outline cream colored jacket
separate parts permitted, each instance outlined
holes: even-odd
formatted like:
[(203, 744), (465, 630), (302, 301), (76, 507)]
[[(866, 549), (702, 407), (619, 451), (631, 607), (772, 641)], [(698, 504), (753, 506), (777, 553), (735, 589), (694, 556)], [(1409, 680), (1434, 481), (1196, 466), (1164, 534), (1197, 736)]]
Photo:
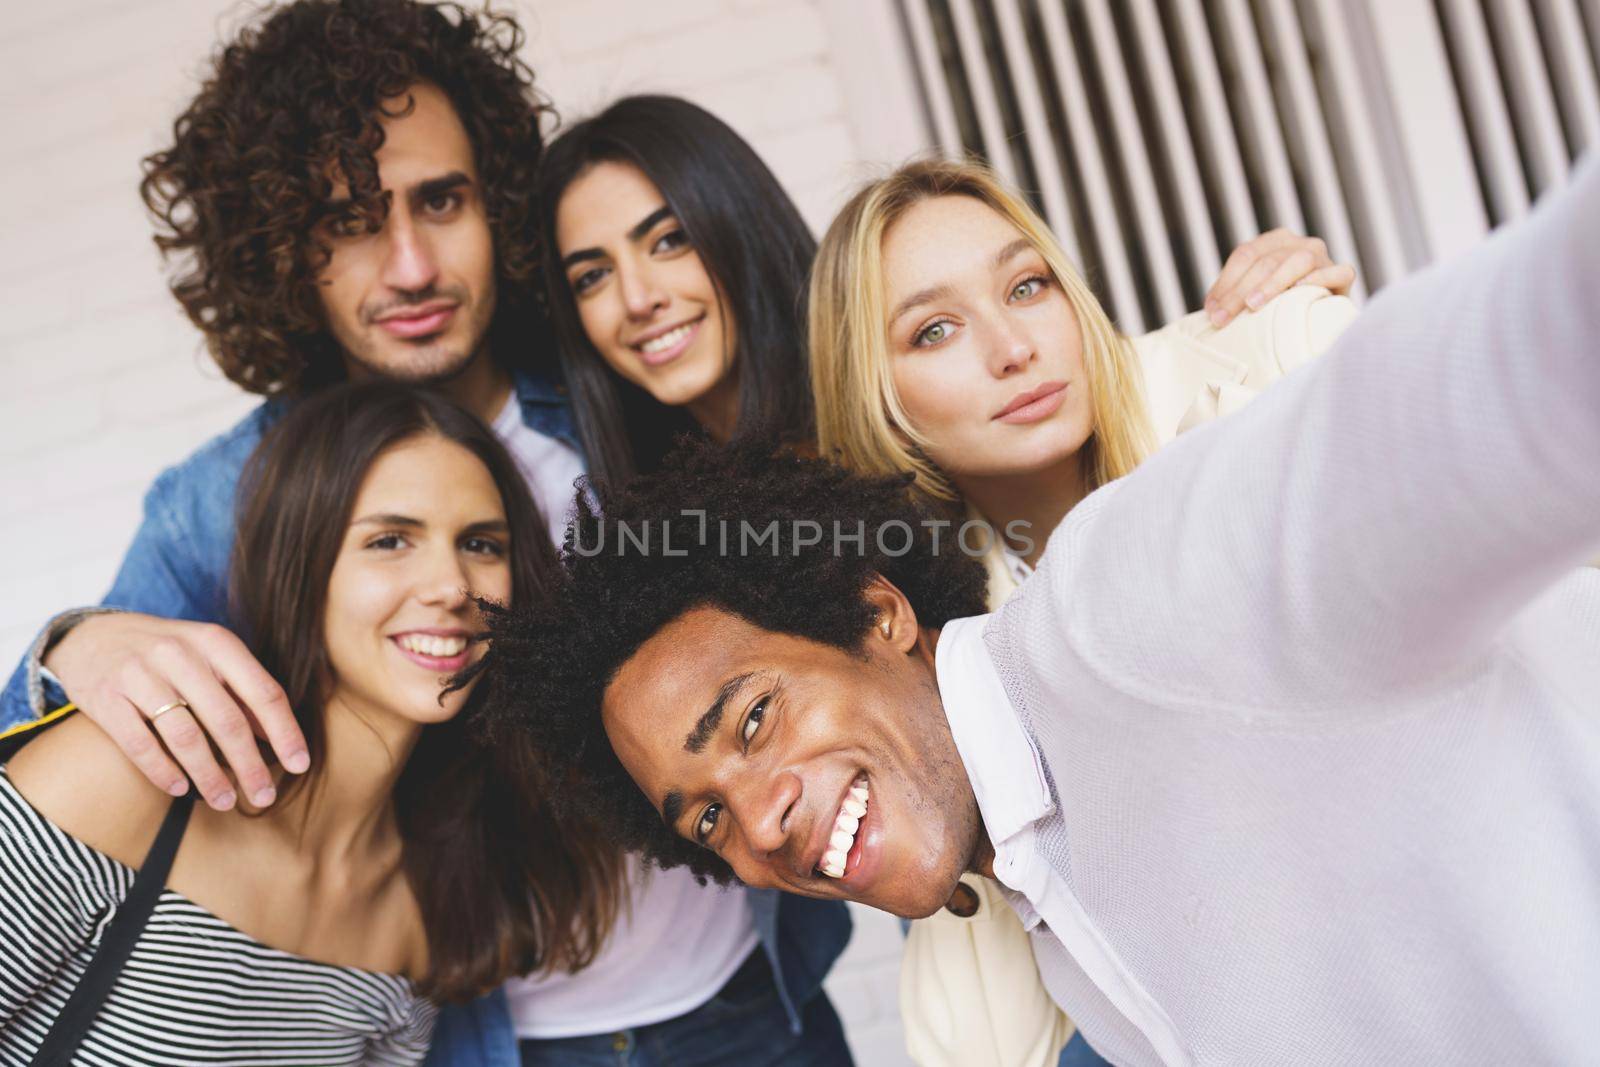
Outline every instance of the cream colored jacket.
[[(909, 1054), (922, 1067), (1054, 1067), (1074, 1028), (1043, 988), (1022, 923), (990, 880), (969, 874), (961, 879), (978, 894), (979, 908), (971, 918), (961, 918), (946, 910), (912, 924), (905, 947), (900, 982), (901, 1009)], [(1132, 342), (1143, 373), (1146, 399), (1159, 446), (1184, 431), (1239, 409), (1272, 382), (1326, 350), (1357, 314), (1354, 302), (1317, 287), (1299, 285), (1278, 296), (1257, 312), (1241, 315), (1218, 331), (1198, 312)], [(991, 608), (998, 607), (1026, 574), (1025, 568), (997, 548), (988, 557)]]

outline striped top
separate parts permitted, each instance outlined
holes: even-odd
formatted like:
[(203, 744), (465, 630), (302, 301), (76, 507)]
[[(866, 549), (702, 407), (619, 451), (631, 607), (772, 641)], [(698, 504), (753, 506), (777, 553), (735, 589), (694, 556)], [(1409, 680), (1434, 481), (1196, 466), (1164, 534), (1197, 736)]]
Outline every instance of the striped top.
[[(92, 1065), (225, 1064), (416, 1064), (424, 1059), (438, 1010), (403, 977), (316, 962), (263, 945), (170, 889), (164, 892), (73, 1062)], [(28, 805), (0, 768), (0, 1063), (27, 1065), (87, 967), (110, 920), (131, 887), (136, 872), (67, 835)]]

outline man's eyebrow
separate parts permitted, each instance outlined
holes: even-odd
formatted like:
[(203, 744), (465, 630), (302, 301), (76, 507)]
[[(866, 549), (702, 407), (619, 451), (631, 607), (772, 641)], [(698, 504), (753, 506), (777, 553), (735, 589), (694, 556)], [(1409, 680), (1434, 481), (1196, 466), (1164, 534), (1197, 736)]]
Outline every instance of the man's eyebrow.
[(722, 720), (727, 704), (754, 675), (750, 671), (730, 679), (724, 683), (710, 707), (702, 714), (685, 740), (684, 747), (686, 752), (697, 755), (703, 752), (710, 739)]
[[(433, 178), (422, 181), (411, 188), (406, 194), (410, 203), (415, 204), (424, 202), (433, 197), (463, 186), (472, 184), (473, 180), (464, 172), (458, 170)], [(336, 215), (341, 214), (351, 208), (355, 202), (353, 198), (347, 196), (327, 199), (322, 205), (323, 212), (328, 215)]]
[(675, 830), (683, 809), (683, 797), (680, 791), (674, 789), (668, 791), (663, 801), (662, 808), (662, 815), (663, 821), (669, 830)]
[(441, 194), (472, 183), (472, 179), (463, 171), (453, 171), (441, 176), (425, 180), (412, 187), (408, 194), (410, 200), (413, 204), (421, 203)]

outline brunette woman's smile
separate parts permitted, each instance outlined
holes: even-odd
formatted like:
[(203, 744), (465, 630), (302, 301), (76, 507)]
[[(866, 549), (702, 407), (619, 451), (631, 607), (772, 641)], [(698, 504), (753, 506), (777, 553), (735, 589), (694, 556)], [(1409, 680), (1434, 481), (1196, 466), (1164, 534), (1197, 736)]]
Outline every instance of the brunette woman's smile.
[(463, 629), (430, 628), (411, 630), (391, 635), (390, 639), (404, 656), (418, 665), (438, 673), (453, 673), (467, 666), (470, 635)]
[(704, 313), (688, 321), (651, 330), (630, 344), (647, 365), (654, 367), (662, 366), (673, 361), (686, 352), (697, 337), (705, 317)]

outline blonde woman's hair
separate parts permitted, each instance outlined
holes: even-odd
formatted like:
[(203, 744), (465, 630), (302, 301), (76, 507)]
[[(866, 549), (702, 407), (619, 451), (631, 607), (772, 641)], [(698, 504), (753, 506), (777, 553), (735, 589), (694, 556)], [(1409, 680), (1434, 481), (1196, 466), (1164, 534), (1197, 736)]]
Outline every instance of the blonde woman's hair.
[(1037, 250), (1071, 304), (1083, 334), (1083, 358), (1091, 395), (1092, 433), (1084, 448), (1093, 450), (1088, 470), (1096, 487), (1130, 472), (1153, 448), (1153, 438), (1131, 345), (1115, 328), (1042, 219), (983, 164), (926, 159), (909, 164), (858, 191), (829, 227), (813, 266), (809, 294), (811, 372), (821, 454), (871, 475), (912, 472), (914, 491), (936, 501), (957, 501), (960, 496), (948, 475), (929, 458), (927, 442), (910, 420), (895, 389), (890, 363), (882, 253), (885, 235), (911, 208), (926, 199), (965, 195), (981, 202), (1013, 225)]

